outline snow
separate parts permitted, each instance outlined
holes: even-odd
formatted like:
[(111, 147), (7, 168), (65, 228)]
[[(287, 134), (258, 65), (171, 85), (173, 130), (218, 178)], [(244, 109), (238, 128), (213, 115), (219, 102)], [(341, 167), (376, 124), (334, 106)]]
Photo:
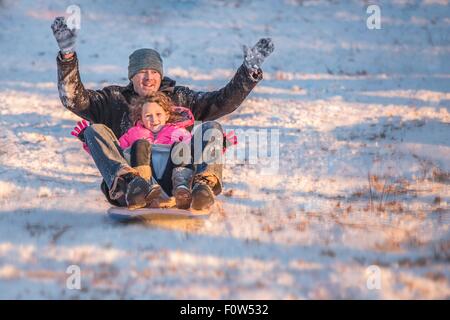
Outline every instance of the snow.
[[(51, 22), (72, 3), (68, 1), (5, 1), (0, 1), (0, 223), (0, 299), (88, 299), (92, 298), (199, 299), (318, 299), (341, 298), (383, 299), (450, 299), (450, 206), (450, 63), (450, 10), (448, 1), (410, 0), (380, 2), (382, 30), (369, 30), (366, 26), (366, 5), (360, 1), (168, 1), (150, 6), (145, 2), (79, 1), (82, 14), (77, 50), (84, 86), (97, 89), (109, 84), (126, 85), (128, 56), (135, 48), (153, 47), (162, 53), (166, 75), (197, 90), (213, 90), (224, 85), (243, 61), (242, 45), (252, 46), (260, 37), (273, 37), (276, 51), (263, 63), (264, 79), (236, 112), (221, 119), (226, 129), (279, 130), (279, 166), (276, 172), (267, 172), (267, 164), (228, 163), (224, 172), (224, 191), (210, 219), (153, 222), (146, 225), (119, 225), (106, 218), (108, 205), (99, 188), (101, 178), (93, 162), (70, 133), (78, 118), (63, 108), (59, 100), (56, 79), (57, 46), (50, 29)], [(66, 288), (67, 268), (71, 265), (81, 266), (81, 290)], [(381, 289), (370, 290), (367, 285), (369, 267), (377, 265), (381, 278)]]

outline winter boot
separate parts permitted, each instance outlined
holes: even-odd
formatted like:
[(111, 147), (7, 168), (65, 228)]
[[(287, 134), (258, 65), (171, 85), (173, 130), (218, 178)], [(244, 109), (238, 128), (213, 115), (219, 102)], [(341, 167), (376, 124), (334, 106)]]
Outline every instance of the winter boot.
[(176, 207), (180, 209), (189, 209), (191, 204), (192, 199), (191, 188), (193, 176), (193, 170), (185, 167), (175, 167), (172, 172), (172, 180), (173, 190), (172, 192), (175, 198), (176, 202)]
[(127, 173), (122, 177), (126, 185), (126, 189), (125, 198), (128, 209), (136, 209), (145, 207), (149, 203), (159, 196), (161, 193), (161, 189), (159, 185), (151, 185), (144, 179), (138, 175), (131, 173)]
[(192, 205), (193, 209), (200, 210), (207, 209), (214, 204), (214, 195), (213, 190), (214, 186), (218, 183), (217, 177), (212, 174), (202, 173), (204, 174), (199, 174), (194, 177), (192, 192)]
[(139, 176), (143, 178), (145, 180), (150, 184), (150, 191), (146, 198), (147, 205), (149, 205), (161, 195), (162, 190), (160, 186), (156, 183), (152, 184), (152, 171), (150, 165), (140, 165), (133, 168), (138, 172)]
[(140, 177), (141, 177), (147, 181), (150, 181), (151, 177), (151, 170), (150, 165), (142, 165), (134, 167), (133, 167), (138, 173)]

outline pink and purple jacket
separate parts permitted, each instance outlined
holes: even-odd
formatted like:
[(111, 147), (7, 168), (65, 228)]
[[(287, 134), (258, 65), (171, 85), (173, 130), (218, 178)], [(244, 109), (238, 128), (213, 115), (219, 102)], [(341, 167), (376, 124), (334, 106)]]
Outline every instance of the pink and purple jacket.
[(152, 144), (172, 144), (181, 141), (188, 143), (191, 138), (191, 133), (185, 128), (194, 124), (194, 118), (192, 112), (188, 109), (183, 107), (176, 106), (172, 107), (173, 111), (181, 116), (182, 120), (174, 123), (167, 123), (159, 132), (155, 134), (143, 126), (143, 124), (139, 121), (124, 134), (119, 138), (119, 142), (122, 149), (126, 149), (132, 146), (134, 142), (140, 139), (146, 139)]

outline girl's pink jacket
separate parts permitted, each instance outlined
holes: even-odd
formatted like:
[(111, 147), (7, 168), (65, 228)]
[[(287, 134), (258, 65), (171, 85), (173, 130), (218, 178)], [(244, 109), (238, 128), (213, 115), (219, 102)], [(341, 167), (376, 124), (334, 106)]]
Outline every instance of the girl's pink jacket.
[(126, 149), (132, 146), (135, 141), (141, 139), (146, 139), (152, 144), (172, 144), (180, 141), (189, 142), (191, 138), (190, 132), (185, 128), (194, 124), (194, 118), (191, 111), (187, 108), (175, 106), (177, 107), (173, 107), (174, 112), (179, 114), (182, 117), (181, 121), (173, 123), (167, 123), (158, 133), (154, 134), (148, 129), (144, 127), (142, 123), (139, 121), (124, 134), (120, 137), (119, 142), (122, 149)]

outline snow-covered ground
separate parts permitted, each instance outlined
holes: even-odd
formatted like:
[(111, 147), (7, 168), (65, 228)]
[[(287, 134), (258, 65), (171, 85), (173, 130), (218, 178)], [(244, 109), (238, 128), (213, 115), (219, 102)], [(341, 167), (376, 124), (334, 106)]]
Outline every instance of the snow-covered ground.
[[(276, 49), (263, 66), (265, 78), (236, 112), (220, 120), (228, 128), (279, 131), (279, 169), (268, 173), (265, 165), (228, 164), (224, 173), (225, 189), (210, 219), (170, 222), (156, 221), (148, 225), (122, 225), (111, 222), (105, 215), (108, 205), (99, 189), (101, 178), (92, 161), (69, 133), (78, 118), (63, 108), (57, 96), (55, 59), (58, 48), (49, 27), (54, 17), (63, 14), (71, 1), (2, 1), (0, 10), (0, 298), (66, 299), (107, 298), (279, 299), (342, 298), (384, 299), (450, 298), (450, 38), (450, 9), (448, 0), (380, 1), (382, 30), (367, 29), (366, 1), (259, 1), (243, 0), (221, 1), (170, 1), (150, 3), (146, 1), (77, 1), (82, 11), (78, 50), (82, 79), (89, 88), (100, 88), (108, 84), (126, 84), (128, 55), (139, 47), (153, 47), (163, 54), (166, 74), (193, 89), (210, 90), (223, 86), (242, 62), (242, 45), (253, 45), (261, 37), (272, 36)], [(78, 265), (81, 271), (81, 291), (66, 288), (67, 266)], [(379, 289), (368, 286), (377, 274), (381, 280)]]

